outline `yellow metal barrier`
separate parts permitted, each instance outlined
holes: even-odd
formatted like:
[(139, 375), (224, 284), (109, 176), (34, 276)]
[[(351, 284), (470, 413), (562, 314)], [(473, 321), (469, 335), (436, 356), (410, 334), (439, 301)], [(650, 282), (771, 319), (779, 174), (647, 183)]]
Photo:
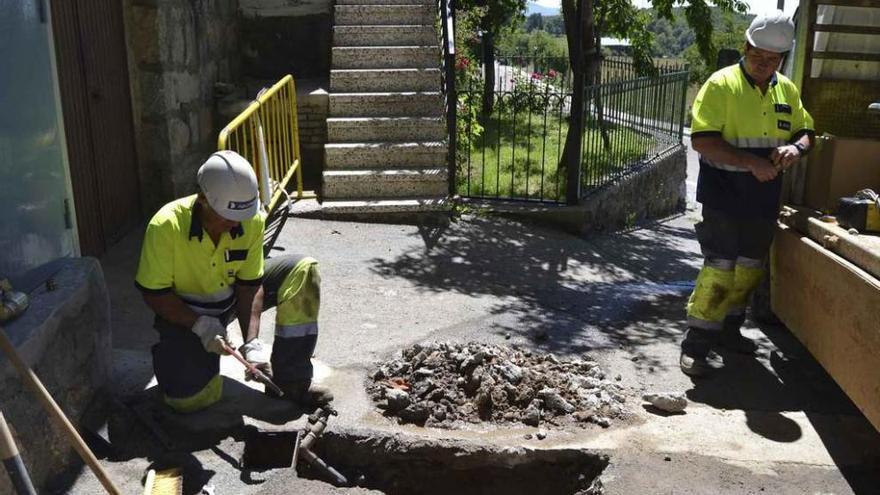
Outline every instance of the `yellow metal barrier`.
[(254, 166), (259, 182), (262, 202), (267, 205), (267, 211), (272, 212), (278, 204), (292, 178), (296, 176), (296, 199), (312, 198), (315, 194), (303, 192), (302, 169), (298, 130), (295, 83), (291, 75), (287, 75), (270, 88), (260, 92), (255, 100), (220, 132), (218, 139), (218, 150), (234, 150), (247, 159)]

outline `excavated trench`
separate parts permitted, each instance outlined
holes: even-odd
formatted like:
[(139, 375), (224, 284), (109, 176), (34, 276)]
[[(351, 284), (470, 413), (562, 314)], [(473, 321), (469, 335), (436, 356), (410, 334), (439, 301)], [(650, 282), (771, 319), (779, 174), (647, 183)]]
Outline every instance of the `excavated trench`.
[[(315, 448), (315, 453), (345, 476), (351, 485), (378, 490), (390, 495), (414, 494), (437, 495), (455, 493), (461, 495), (481, 494), (530, 495), (542, 494), (565, 495), (571, 494), (596, 495), (603, 493), (598, 477), (608, 464), (608, 456), (576, 449), (529, 449), (521, 447), (501, 447), (475, 444), (462, 441), (414, 438), (398, 434), (381, 435), (359, 432), (326, 432)], [(299, 476), (330, 482), (320, 471), (302, 462), (298, 468)]]

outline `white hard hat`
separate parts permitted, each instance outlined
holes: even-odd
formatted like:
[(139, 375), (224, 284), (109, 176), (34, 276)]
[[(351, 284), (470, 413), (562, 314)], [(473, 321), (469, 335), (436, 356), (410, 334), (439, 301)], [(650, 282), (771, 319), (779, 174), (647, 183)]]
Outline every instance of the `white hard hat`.
[(778, 53), (788, 52), (793, 49), (794, 43), (795, 28), (791, 19), (780, 10), (777, 10), (771, 13), (759, 15), (752, 21), (746, 32), (746, 37), (748, 41), (752, 46), (765, 50)]
[(252, 218), (257, 212), (260, 206), (257, 179), (252, 166), (246, 159), (234, 151), (224, 150), (212, 154), (198, 170), (197, 181), (210, 206), (223, 218), (233, 221), (242, 221)]

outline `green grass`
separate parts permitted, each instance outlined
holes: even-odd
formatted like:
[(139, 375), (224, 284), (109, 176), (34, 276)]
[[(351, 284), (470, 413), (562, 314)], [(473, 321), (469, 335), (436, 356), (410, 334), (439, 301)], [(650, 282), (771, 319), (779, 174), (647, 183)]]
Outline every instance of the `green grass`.
[[(497, 112), (484, 122), (484, 135), (475, 138), (469, 149), (466, 139), (459, 138), (459, 168), (457, 176), (457, 190), (461, 195), (556, 201), (565, 199), (566, 183), (565, 171), (558, 168), (569, 125), (556, 114), (548, 112), (545, 122), (543, 113), (523, 112), (514, 115), (508, 112)], [(625, 168), (633, 162), (641, 158), (654, 141), (648, 137), (629, 129), (610, 126), (609, 137), (611, 152), (605, 152), (600, 133), (593, 123), (588, 125), (584, 143), (584, 163), (588, 164), (584, 173), (589, 183), (596, 183), (608, 175)]]

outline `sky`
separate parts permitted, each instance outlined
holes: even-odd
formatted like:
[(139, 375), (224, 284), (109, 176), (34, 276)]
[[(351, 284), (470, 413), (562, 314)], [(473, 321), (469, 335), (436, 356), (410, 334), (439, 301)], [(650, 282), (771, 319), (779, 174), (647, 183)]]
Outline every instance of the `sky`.
[[(743, 0), (750, 5), (750, 13), (758, 14), (768, 12), (776, 9), (777, 4), (777, 0)], [(544, 7), (560, 8), (560, 0), (530, 0)], [(784, 11), (789, 15), (793, 13), (800, 0), (785, 0), (785, 6)], [(638, 7), (646, 7), (650, 4), (649, 0), (632, 0)]]

